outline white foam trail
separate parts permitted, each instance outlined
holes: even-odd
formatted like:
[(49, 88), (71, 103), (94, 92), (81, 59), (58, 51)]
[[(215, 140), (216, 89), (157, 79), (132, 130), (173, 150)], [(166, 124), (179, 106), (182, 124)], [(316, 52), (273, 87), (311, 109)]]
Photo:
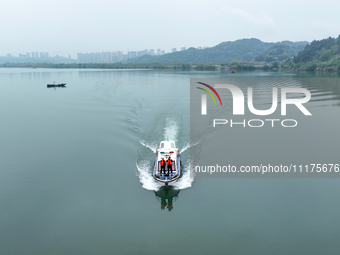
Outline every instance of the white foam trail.
[(157, 146), (153, 144), (147, 144), (145, 141), (141, 140), (140, 143), (144, 146), (148, 148), (155, 153), (156, 153)]
[[(151, 168), (150, 164), (146, 161), (141, 161), (143, 162), (136, 163), (136, 166), (138, 171), (138, 175), (139, 179), (142, 184), (142, 187), (148, 190), (152, 190), (156, 191), (160, 189), (165, 184), (156, 181), (153, 177), (151, 171), (150, 173)], [(190, 164), (188, 161), (188, 164), (182, 169), (183, 173), (181, 177), (176, 181), (169, 184), (175, 188), (180, 190), (185, 189), (191, 187), (194, 180), (195, 179), (190, 177)]]
[(150, 172), (150, 165), (149, 163), (145, 161), (145, 162), (136, 163), (136, 166), (138, 171), (138, 175), (141, 183), (142, 183), (142, 187), (148, 190), (152, 190), (156, 191), (165, 184), (160, 183), (155, 180)]
[(171, 185), (175, 187), (175, 188), (180, 190), (185, 189), (191, 187), (194, 180), (194, 178), (191, 178), (190, 175), (190, 164), (188, 161), (188, 163), (182, 171), (183, 171), (182, 177), (181, 177), (173, 184), (169, 184)]
[(179, 128), (177, 124), (173, 119), (167, 118), (166, 119), (166, 123), (164, 129), (164, 139), (174, 140), (176, 143), (177, 141), (178, 130)]
[(188, 143), (184, 145), (184, 146), (180, 151), (180, 153), (183, 153), (184, 152), (191, 147), (192, 147), (198, 144), (200, 142), (198, 142), (194, 144), (190, 145), (189, 141)]

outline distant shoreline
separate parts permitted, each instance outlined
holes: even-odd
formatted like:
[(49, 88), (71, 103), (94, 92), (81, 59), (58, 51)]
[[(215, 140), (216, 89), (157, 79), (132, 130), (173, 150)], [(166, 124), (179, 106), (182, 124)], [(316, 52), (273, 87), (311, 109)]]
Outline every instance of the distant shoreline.
[(203, 64), (197, 63), (193, 64), (183, 63), (95, 63), (63, 64), (41, 63), (36, 64), (30, 63), (10, 63), (0, 64), (0, 68), (34, 68), (32, 69), (41, 68), (64, 69), (135, 69), (145, 69), (168, 70), (186, 70), (209, 71), (225, 70), (244, 71), (256, 71), (260, 70), (265, 71), (288, 71), (292, 72), (303, 71), (319, 72), (328, 73), (336, 73), (340, 72), (339, 68), (334, 68), (330, 67), (326, 68), (315, 68), (314, 70), (310, 70), (303, 68), (292, 68), (284, 63), (279, 64), (278, 61), (270, 64), (260, 63), (243, 63), (234, 61), (229, 64), (231, 65), (217, 64)]

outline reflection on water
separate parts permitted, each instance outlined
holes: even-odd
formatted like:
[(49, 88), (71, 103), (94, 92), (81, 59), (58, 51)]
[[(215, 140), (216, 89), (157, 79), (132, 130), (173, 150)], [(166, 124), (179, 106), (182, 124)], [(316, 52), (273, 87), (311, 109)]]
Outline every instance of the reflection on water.
[(174, 202), (178, 199), (178, 195), (180, 192), (180, 190), (176, 189), (172, 186), (168, 185), (170, 186), (162, 186), (159, 190), (154, 192), (156, 196), (156, 198), (161, 204), (161, 210), (163, 210), (166, 208), (170, 211), (174, 208), (173, 205)]
[[(339, 179), (210, 179), (190, 178), (190, 151), (198, 148), (200, 157), (209, 156), (215, 145), (211, 141), (222, 140), (207, 127), (203, 126), (204, 131), (197, 141), (190, 141), (190, 102), (189, 84), (190, 78), (224, 77), (229, 74), (218, 72), (199, 72), (135, 70), (102, 70), (76, 69), (72, 70), (3, 68), (0, 72), (0, 130), (1, 136), (0, 155), (0, 254), (17, 254), (34, 255), (59, 254), (228, 254), (338, 254), (340, 249), (338, 239), (340, 235), (340, 192)], [(334, 81), (292, 84), (299, 87), (306, 87), (313, 93), (308, 108), (314, 116), (299, 124), (301, 132), (287, 140), (282, 134), (275, 134), (271, 128), (262, 140), (259, 128), (252, 131), (251, 144), (242, 133), (233, 136), (231, 129), (222, 134), (229, 139), (220, 150), (221, 158), (244, 160), (263, 157), (278, 160), (281, 164), (294, 161), (294, 152), (299, 151), (299, 163), (302, 156), (313, 155), (313, 163), (331, 163), (336, 156), (338, 164), (340, 86)], [(174, 139), (181, 152), (183, 174), (180, 179), (167, 187), (155, 181), (152, 175), (156, 146), (167, 137)], [(268, 109), (271, 103), (264, 95), (271, 95), (271, 88), (268, 83), (254, 87), (254, 101), (259, 108)], [(46, 84), (54, 81), (70, 83), (67, 89), (46, 90)], [(274, 73), (235, 73), (232, 77), (247, 76), (254, 86), (254, 76), (270, 76)], [(163, 234), (158, 234), (163, 228), (171, 238), (172, 248), (167, 250)], [(293, 80), (295, 74), (281, 73)], [(165, 219), (163, 211), (172, 211)], [(178, 201), (179, 193), (186, 195)], [(248, 149), (254, 144), (252, 155)], [(311, 142), (305, 142), (307, 136)], [(226, 106), (232, 102), (227, 100)]]

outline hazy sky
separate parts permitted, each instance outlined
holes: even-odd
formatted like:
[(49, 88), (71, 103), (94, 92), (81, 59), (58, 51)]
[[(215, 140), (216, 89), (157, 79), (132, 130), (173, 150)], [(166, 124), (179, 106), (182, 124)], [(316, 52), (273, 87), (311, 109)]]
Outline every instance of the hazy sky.
[(174, 0), (170, 1), (156, 0), (16, 0), (0, 0), (0, 55), (15, 54), (40, 51), (66, 56), (70, 53), (74, 59), (77, 52), (118, 51), (153, 49), (161, 49), (169, 52), (171, 48), (206, 46), (210, 47), (225, 41), (232, 41), (244, 38), (256, 38), (268, 42), (275, 42), (285, 40), (296, 41), (322, 39), (330, 36), (337, 37), (340, 33), (340, 1), (330, 0), (317, 1), (295, 0), (276, 1), (270, 0), (242, 0), (232, 1), (212, 0), (208, 1), (198, 0)]

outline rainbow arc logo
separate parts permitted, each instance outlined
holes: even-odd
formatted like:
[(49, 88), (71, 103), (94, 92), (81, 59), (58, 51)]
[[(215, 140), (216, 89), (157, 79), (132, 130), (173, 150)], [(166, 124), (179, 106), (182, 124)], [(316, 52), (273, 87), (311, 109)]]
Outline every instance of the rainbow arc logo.
[[(196, 82), (198, 83), (205, 86), (210, 89), (210, 90), (214, 92), (214, 93), (218, 98), (221, 105), (222, 107), (222, 102), (220, 97), (216, 90), (211, 86), (205, 83), (200, 82)], [(206, 89), (199, 87), (197, 87), (197, 88), (206, 92), (213, 100), (215, 104), (216, 105), (217, 105), (216, 101), (214, 97), (211, 92)]]

